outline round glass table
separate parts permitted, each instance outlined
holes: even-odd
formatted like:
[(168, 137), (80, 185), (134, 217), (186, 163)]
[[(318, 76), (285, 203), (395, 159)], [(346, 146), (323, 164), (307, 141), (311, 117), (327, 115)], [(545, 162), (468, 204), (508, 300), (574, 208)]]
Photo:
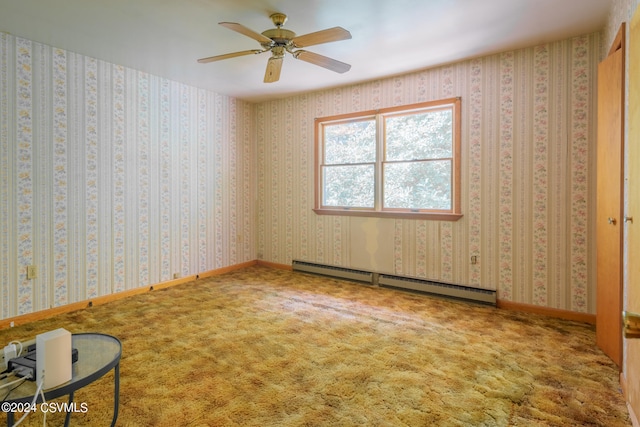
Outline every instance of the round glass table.
[[(60, 385), (43, 391), (46, 401), (66, 395), (69, 395), (69, 407), (72, 407), (74, 392), (79, 389), (97, 380), (113, 369), (114, 373), (114, 412), (111, 425), (114, 426), (117, 420), (119, 404), (119, 364), (122, 352), (121, 342), (115, 337), (99, 333), (78, 333), (72, 335), (72, 348), (78, 349), (78, 360), (72, 366), (72, 379)], [(31, 403), (38, 387), (35, 381), (26, 381), (9, 392), (3, 402), (24, 403)], [(14, 422), (14, 414), (10, 411), (7, 415), (7, 425), (11, 426)], [(71, 412), (66, 412), (65, 427), (69, 424)], [(42, 395), (37, 398), (36, 403), (42, 402)], [(0, 380), (0, 387), (4, 383), (10, 380)]]

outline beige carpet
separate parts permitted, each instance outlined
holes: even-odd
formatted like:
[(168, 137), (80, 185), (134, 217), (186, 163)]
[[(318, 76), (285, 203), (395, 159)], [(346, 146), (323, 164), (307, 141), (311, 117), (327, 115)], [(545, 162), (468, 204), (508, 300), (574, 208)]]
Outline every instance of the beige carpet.
[[(619, 388), (617, 368), (595, 347), (595, 332), (590, 325), (507, 311), (275, 269), (255, 267), (133, 297), (67, 315), (0, 332), (0, 342), (31, 338), (37, 333), (63, 326), (72, 332), (104, 332), (118, 337), (123, 342), (119, 426), (590, 426), (631, 426)], [(72, 416), (72, 425), (108, 425), (111, 417), (112, 374), (76, 393), (76, 401), (86, 403), (89, 412)], [(36, 412), (24, 425), (42, 425), (42, 415)], [(61, 415), (48, 415), (49, 425), (61, 425)]]

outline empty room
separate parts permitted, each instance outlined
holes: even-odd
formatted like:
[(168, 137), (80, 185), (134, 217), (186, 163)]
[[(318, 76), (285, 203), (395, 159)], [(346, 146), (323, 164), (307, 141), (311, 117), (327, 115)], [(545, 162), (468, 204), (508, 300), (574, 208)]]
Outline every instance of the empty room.
[(4, 370), (0, 383), (6, 425), (239, 426), (640, 426), (640, 272), (637, 268), (640, 166), (640, 39), (638, 0), (395, 0), (195, 0), (173, 1), (0, 0), (0, 332)]

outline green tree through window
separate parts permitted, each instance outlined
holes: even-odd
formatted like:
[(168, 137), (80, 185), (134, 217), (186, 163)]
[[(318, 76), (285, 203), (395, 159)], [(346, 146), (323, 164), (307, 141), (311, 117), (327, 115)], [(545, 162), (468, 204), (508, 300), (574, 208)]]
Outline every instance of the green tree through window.
[(461, 216), (459, 210), (459, 194), (460, 98), (451, 99), (353, 114), (318, 119), (316, 133), (317, 153), (316, 212), (320, 214), (338, 214), (380, 216), (414, 216), (419, 215), (440, 219), (457, 219)]

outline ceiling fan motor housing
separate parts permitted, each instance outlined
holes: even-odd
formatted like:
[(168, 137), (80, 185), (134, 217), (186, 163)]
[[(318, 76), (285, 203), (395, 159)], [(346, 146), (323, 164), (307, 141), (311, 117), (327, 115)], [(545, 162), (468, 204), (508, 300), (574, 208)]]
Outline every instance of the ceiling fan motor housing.
[[(276, 46), (287, 46), (296, 35), (295, 32), (291, 31), (287, 29), (279, 28), (274, 29), (270, 29), (263, 32), (262, 31), (262, 35), (269, 38), (274, 42)], [(270, 46), (267, 43), (261, 44), (264, 48), (269, 48)]]

